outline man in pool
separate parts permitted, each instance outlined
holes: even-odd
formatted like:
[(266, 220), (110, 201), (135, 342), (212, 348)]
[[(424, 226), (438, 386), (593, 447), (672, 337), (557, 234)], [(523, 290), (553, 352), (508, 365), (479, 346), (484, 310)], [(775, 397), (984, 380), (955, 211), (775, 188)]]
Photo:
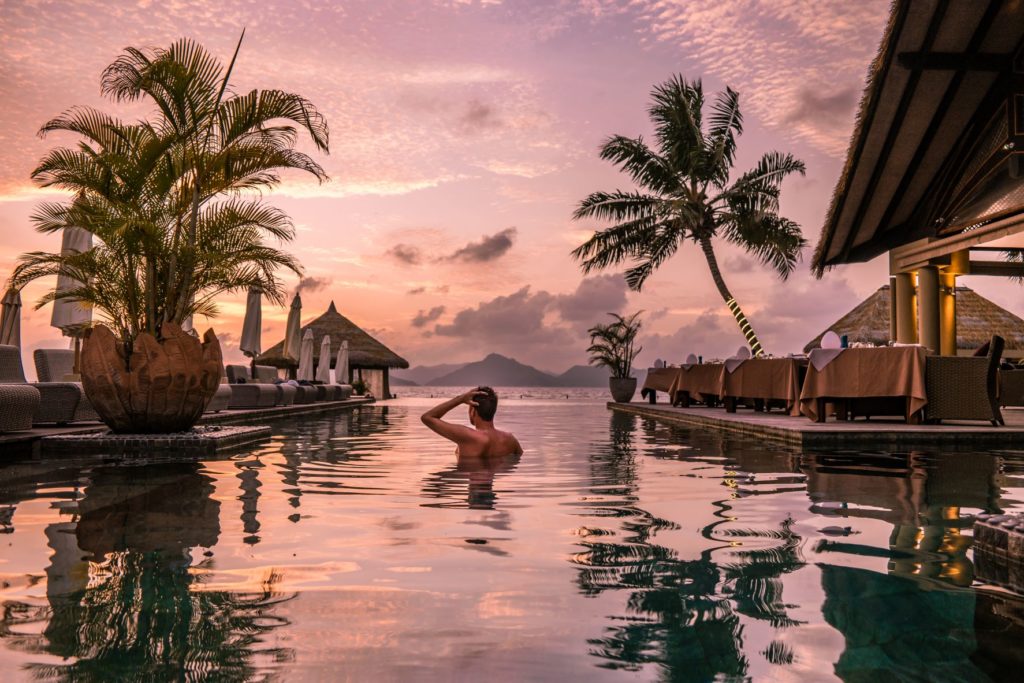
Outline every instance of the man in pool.
[[(493, 423), (499, 399), (491, 387), (479, 387), (462, 395), (444, 402), (423, 414), (420, 418), (426, 426), (438, 434), (454, 442), (457, 446), (456, 453), (461, 457), (499, 457), (511, 455), (521, 455), (523, 451), (516, 437), (510, 433), (501, 431), (495, 428)], [(473, 428), (448, 422), (442, 419), (448, 412), (462, 404), (467, 404), (469, 420)]]

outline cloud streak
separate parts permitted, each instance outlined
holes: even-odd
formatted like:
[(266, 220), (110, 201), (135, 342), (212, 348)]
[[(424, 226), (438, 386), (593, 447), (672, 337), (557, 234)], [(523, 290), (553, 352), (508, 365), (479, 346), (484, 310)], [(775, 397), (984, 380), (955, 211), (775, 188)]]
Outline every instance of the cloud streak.
[(481, 240), (469, 243), (448, 256), (443, 260), (467, 263), (484, 263), (496, 260), (510, 251), (515, 241), (517, 230), (514, 226), (489, 236), (485, 236)]

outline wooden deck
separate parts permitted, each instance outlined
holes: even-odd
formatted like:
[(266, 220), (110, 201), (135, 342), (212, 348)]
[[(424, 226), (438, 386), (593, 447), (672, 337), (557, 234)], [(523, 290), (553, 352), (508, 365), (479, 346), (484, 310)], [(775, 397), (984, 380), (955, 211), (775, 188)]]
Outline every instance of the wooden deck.
[(1005, 426), (996, 427), (978, 422), (945, 422), (940, 425), (909, 425), (897, 419), (879, 418), (849, 422), (814, 423), (805, 417), (791, 417), (780, 411), (765, 413), (741, 408), (735, 413), (727, 413), (724, 409), (702, 407), (678, 408), (663, 404), (633, 403), (609, 403), (607, 407), (617, 412), (634, 414), (660, 421), (748, 435), (753, 438), (768, 439), (800, 447), (903, 447), (910, 446), (947, 447), (959, 450), (998, 447), (1002, 448), (1017, 447), (1024, 448), (1024, 409), (1004, 409)]
[[(225, 410), (218, 413), (205, 414), (198, 422), (202, 425), (243, 425), (260, 424), (283, 419), (338, 412), (373, 403), (374, 399), (360, 398), (353, 398), (346, 400), (261, 408)], [(39, 441), (45, 437), (62, 435), (87, 434), (106, 431), (107, 427), (101, 423), (91, 422), (64, 426), (40, 427), (25, 431), (0, 434), (0, 456), (9, 455), (30, 455), (38, 452)]]

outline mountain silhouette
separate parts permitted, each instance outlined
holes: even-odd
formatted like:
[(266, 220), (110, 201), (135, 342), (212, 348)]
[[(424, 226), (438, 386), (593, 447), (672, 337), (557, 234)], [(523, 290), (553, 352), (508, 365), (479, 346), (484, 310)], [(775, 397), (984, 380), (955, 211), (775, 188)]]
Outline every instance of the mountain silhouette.
[(483, 360), (468, 364), (452, 372), (434, 379), (431, 384), (437, 386), (540, 386), (545, 387), (560, 386), (558, 378), (512, 359), (492, 352)]

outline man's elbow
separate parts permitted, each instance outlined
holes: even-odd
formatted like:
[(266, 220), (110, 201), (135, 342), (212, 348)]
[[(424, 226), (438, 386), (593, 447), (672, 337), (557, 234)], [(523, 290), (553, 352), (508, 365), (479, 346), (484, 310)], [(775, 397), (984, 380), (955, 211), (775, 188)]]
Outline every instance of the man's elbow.
[(421, 414), (421, 422), (425, 425), (430, 426), (431, 422), (434, 418), (428, 413)]

